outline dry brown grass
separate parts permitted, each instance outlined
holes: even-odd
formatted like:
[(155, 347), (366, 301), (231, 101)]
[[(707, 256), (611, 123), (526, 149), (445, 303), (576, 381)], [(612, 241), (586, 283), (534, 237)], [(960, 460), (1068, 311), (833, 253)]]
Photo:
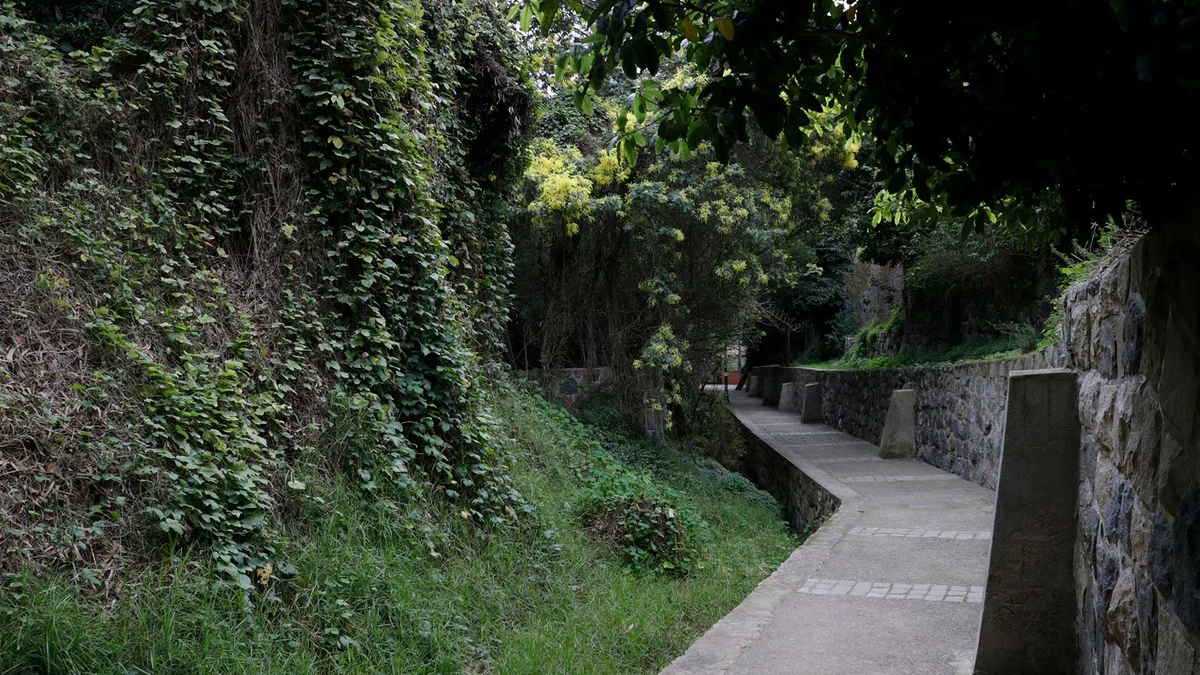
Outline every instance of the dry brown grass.
[(0, 338), (0, 571), (12, 571), (24, 564), (81, 566), (99, 570), (111, 580), (116, 574), (123, 548), (120, 533), (114, 530), (101, 535), (90, 528), (89, 508), (111, 492), (111, 486), (92, 478), (113, 470), (102, 466), (105, 458), (93, 440), (119, 434), (124, 407), (118, 390), (102, 397), (93, 395), (101, 390), (95, 357), (86, 337), (83, 314), (95, 301), (87, 291), (73, 285), (69, 267), (55, 251), (32, 251), (20, 245), (0, 240), (0, 317), (4, 317)]

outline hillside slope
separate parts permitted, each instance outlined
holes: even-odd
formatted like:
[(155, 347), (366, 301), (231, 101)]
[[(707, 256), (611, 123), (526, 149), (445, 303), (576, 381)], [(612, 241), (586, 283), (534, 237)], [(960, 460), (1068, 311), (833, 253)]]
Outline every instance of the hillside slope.
[(509, 380), (494, 356), (507, 311), (511, 248), (505, 223), (536, 96), (525, 74), (525, 51), (488, 0), (208, 0), (22, 1), (0, 5), (0, 648), (0, 673), (246, 672), (647, 672), (659, 667), (738, 601), (798, 543), (780, 522), (777, 506), (738, 477), (670, 450), (583, 428)]
[[(88, 592), (77, 567), (43, 579), (30, 574), (10, 576), (0, 609), (0, 671), (8, 673), (159, 672), (221, 673), (372, 672), (415, 673), (656, 673), (767, 576), (799, 543), (782, 522), (778, 505), (740, 476), (672, 449), (626, 439), (585, 427), (526, 390), (505, 386), (496, 401), (497, 433), (512, 461), (513, 484), (535, 508), (518, 526), (482, 533), (462, 520), (444, 501), (415, 504), (399, 511), (363, 499), (352, 482), (339, 478), (313, 494), (288, 499), (278, 554), (289, 562), (249, 604), (199, 557), (181, 551), (129, 572), (119, 601), (110, 605), (99, 590)], [(597, 474), (605, 484), (634, 477), (697, 521), (698, 565), (685, 576), (631, 570), (627, 557), (605, 546), (586, 522), (585, 509), (597, 490)]]
[(480, 526), (514, 522), (524, 506), (491, 437), (483, 368), (504, 321), (510, 246), (502, 216), (532, 104), (518, 47), (494, 4), (481, 0), (339, 0), (318, 4), (277, 0), (182, 2), (162, 0), (98, 3), (67, 3), (98, 14), (85, 29), (31, 1), (0, 7), (0, 317), (0, 519), (5, 523), (0, 566), (82, 564), (105, 586), (118, 584), (123, 564), (175, 545), (207, 548), (230, 581), (247, 588), (279, 559), (271, 535), (301, 475), (338, 476), (383, 506), (443, 496)]

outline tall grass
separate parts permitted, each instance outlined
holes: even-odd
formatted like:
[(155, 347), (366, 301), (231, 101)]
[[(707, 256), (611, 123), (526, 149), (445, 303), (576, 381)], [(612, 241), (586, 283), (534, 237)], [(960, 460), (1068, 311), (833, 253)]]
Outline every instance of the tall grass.
[(207, 563), (187, 552), (129, 566), (119, 602), (110, 607), (88, 596), (67, 572), (49, 577), (13, 576), (0, 596), (0, 673), (620, 673), (655, 673), (737, 603), (799, 543), (782, 522), (777, 504), (709, 464), (698, 464), (678, 448), (619, 442), (631, 465), (645, 465), (708, 524), (712, 537), (701, 568), (682, 578), (631, 573), (605, 547), (587, 538), (575, 506), (581, 486), (576, 470), (594, 443), (591, 433), (527, 392), (511, 386), (498, 395), (495, 412), (515, 458), (513, 469), (519, 488), (536, 509), (519, 528), (482, 533), (460, 521), (449, 503), (427, 498), (393, 508), (370, 504), (336, 479), (326, 496), (327, 508), (304, 511), (285, 521), (281, 547), (296, 571), (248, 600), (238, 591), (221, 587)]
[(1038, 333), (1030, 324), (1015, 324), (1011, 334), (981, 342), (958, 345), (941, 351), (907, 352), (895, 355), (869, 356), (850, 354), (834, 360), (815, 363), (797, 364), (798, 367), (826, 369), (879, 369), (923, 365), (952, 365), (1017, 357), (1037, 349)]

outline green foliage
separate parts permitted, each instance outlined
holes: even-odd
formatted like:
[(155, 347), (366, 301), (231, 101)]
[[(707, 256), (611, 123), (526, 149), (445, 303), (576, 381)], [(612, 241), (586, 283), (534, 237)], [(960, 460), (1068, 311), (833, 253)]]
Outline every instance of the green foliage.
[(855, 337), (853, 345), (847, 357), (851, 359), (862, 359), (866, 357), (881, 355), (887, 355), (886, 352), (895, 350), (894, 343), (898, 340), (904, 324), (902, 308), (896, 307), (891, 312), (887, 321), (881, 323), (872, 321), (860, 329)]
[(645, 441), (633, 440), (636, 431), (610, 401), (600, 400), (592, 403), (580, 417), (585, 420), (595, 420), (603, 425), (587, 429), (561, 410), (553, 411), (572, 432), (583, 455), (575, 464), (576, 474), (583, 487), (575, 505), (589, 536), (603, 543), (619, 555), (627, 571), (683, 576), (704, 566), (702, 560), (707, 546), (708, 526), (695, 513), (681, 504), (683, 495), (660, 482), (665, 478), (679, 478), (675, 472), (653, 472), (646, 466), (636, 468), (617, 456), (628, 458), (639, 457), (660, 469), (665, 466), (663, 452)]
[[(735, 144), (747, 140), (749, 117), (770, 136), (800, 147), (810, 131), (831, 126), (870, 138), (886, 191), (931, 205), (947, 218), (961, 218), (976, 232), (1000, 221), (1019, 231), (1061, 231), (1068, 220), (1046, 217), (1045, 205), (1060, 206), (1070, 219), (1082, 223), (1123, 212), (1129, 199), (1168, 210), (1187, 195), (1178, 177), (1196, 175), (1198, 134), (1189, 116), (1198, 99), (1192, 52), (1200, 30), (1200, 3), (1093, 3), (1085, 10), (1065, 2), (1032, 13), (1013, 3), (924, 3), (920, 7), (898, 0), (859, 2), (732, 3), (714, 0), (676, 4), (647, 0), (593, 3), (530, 0), (528, 12), (548, 31), (565, 4), (580, 13), (590, 35), (563, 52), (558, 70), (577, 73), (577, 104), (586, 105), (590, 94), (619, 72), (641, 84), (622, 113), (636, 114), (639, 128), (655, 125), (659, 141), (681, 151), (708, 143), (725, 159)], [(701, 86), (672, 90), (658, 86), (667, 62), (680, 58), (711, 76)], [(1129, 132), (1147, 118), (1183, 132), (1170, 144), (1145, 143)], [(1029, 126), (1026, 111), (1038, 109), (1040, 124)]]
[(703, 569), (707, 525), (688, 509), (679, 507), (680, 494), (662, 486), (649, 476), (632, 471), (614, 457), (602, 451), (594, 451), (588, 458), (581, 471), (584, 487), (579, 508), (588, 533), (620, 553), (623, 562), (630, 571), (684, 575), (696, 569)]
[(771, 494), (759, 489), (750, 480), (740, 473), (730, 470), (714, 460), (699, 460), (697, 464), (701, 472), (714, 477), (722, 488), (730, 493), (774, 511), (783, 515), (782, 507)]
[(824, 344), (818, 343), (801, 355), (793, 364), (813, 363), (820, 361), (823, 354), (838, 354), (843, 352), (846, 338), (855, 336), (859, 329), (857, 321), (852, 308), (846, 305), (837, 313), (829, 331), (824, 337)]
[[(461, 498), (471, 518), (499, 523), (514, 517), (521, 497), (508, 486), (503, 465), (491, 446), (486, 413), (478, 393), (483, 385), (466, 310), (479, 294), (455, 295), (451, 269), (465, 263), (453, 254), (434, 217), (439, 209), (430, 192), (434, 168), (428, 161), (429, 144), (448, 149), (437, 120), (423, 120), (430, 128), (416, 126), (407, 100), (415, 100), (417, 110), (437, 110), (451, 105), (435, 61), (449, 45), (425, 53), (419, 2), (388, 2), (377, 19), (373, 2), (345, 1), (320, 7), (288, 2), (294, 22), (288, 37), (300, 81), (296, 90), (302, 115), (308, 196), (314, 201), (312, 225), (321, 235), (329, 265), (320, 280), (323, 299), (337, 316), (322, 347), (336, 358), (327, 364), (342, 384), (374, 412), (375, 455), (359, 467), (365, 485), (373, 486), (379, 477), (406, 484), (410, 462), (418, 465), (453, 498)], [(466, 27), (472, 15), (450, 16), (451, 29)], [(466, 50), (476, 36), (467, 31), (456, 38)], [(488, 310), (491, 319), (504, 316), (502, 305)]]
[(1057, 281), (1054, 248), (1090, 234), (1090, 227), (1079, 227), (1067, 236), (1033, 241), (1018, 232), (999, 230), (965, 238), (957, 221), (934, 217), (928, 221), (899, 223), (885, 222), (861, 228), (854, 234), (863, 261), (902, 266), (904, 277), (903, 300), (907, 323), (894, 348), (902, 343), (909, 349), (928, 350), (1007, 337), (1002, 326), (1032, 324), (1039, 328), (1047, 314), (1048, 304), (1042, 299)]
[(741, 425), (728, 407), (726, 395), (722, 392), (699, 391), (696, 395), (685, 400), (680, 407), (679, 437), (687, 439), (688, 447), (704, 457), (710, 458), (729, 468), (736, 468), (746, 449)]
[[(509, 315), (511, 192), (524, 178), (532, 87), (522, 72), (526, 52), (492, 3), (469, 0), (333, 0), (325, 3), (138, 0), (84, 24), (48, 17), (36, 3), (4, 4), (0, 24), (0, 273), (14, 288), (0, 303), (11, 330), (0, 331), (0, 453), (18, 488), (0, 492), (3, 533), (0, 663), (20, 672), (351, 672), (568, 671), (585, 667), (616, 673), (657, 670), (741, 598), (798, 543), (759, 494), (700, 472), (685, 452), (591, 432), (543, 402), (504, 388), (493, 358)], [(627, 362), (640, 353), (661, 368), (684, 369), (688, 314), (677, 309), (683, 226), (662, 222), (663, 200), (708, 206), (711, 220), (690, 213), (688, 236), (715, 256), (740, 256), (747, 264), (720, 277), (725, 292), (760, 278), (788, 209), (786, 199), (700, 157), (676, 173), (673, 158), (634, 177), (614, 152), (598, 152), (545, 174), (547, 181), (574, 170), (591, 185), (577, 235), (606, 218), (611, 242), (629, 240), (655, 257), (620, 298), (663, 310), (637, 326)], [(545, 193), (547, 224), (566, 225), (560, 193), (552, 182)], [(631, 228), (612, 227), (628, 200)], [(578, 236), (554, 226), (556, 243)]]
[[(3, 394), (0, 426), (33, 450), (22, 459), (38, 467), (93, 464), (104, 491), (75, 480), (60, 522), (46, 528), (33, 508), (13, 549), (28, 560), (44, 554), (36, 535), (56, 540), (48, 560), (60, 560), (71, 549), (59, 535), (107, 513), (116, 536), (138, 551), (163, 541), (204, 547), (230, 582), (250, 590), (263, 570), (281, 565), (274, 509), (308, 492), (306, 482), (335, 467), (368, 498), (394, 505), (432, 493), (479, 526), (514, 522), (526, 508), (493, 433), (482, 366), (506, 320), (511, 247), (504, 224), (512, 182), (518, 175), (531, 94), (511, 32), (489, 3), (455, 0), (257, 4), (140, 0), (127, 6), (107, 5), (115, 18), (87, 52), (62, 53), (55, 41), (74, 28), (29, 3), (5, 4), (0, 12), (0, 214), (4, 272), (15, 272), (14, 332), (0, 332), (0, 350), (12, 355), (58, 350), (81, 355), (60, 378), (34, 358), (14, 366), (14, 392), (39, 392), (49, 403), (37, 406), (34, 394)], [(96, 536), (97, 565), (122, 565), (123, 549)]]
[(1104, 226), (1097, 228), (1092, 239), (1086, 243), (1071, 241), (1071, 253), (1055, 251), (1061, 263), (1059, 281), (1055, 294), (1048, 299), (1053, 309), (1043, 326), (1038, 344), (1039, 349), (1048, 348), (1059, 340), (1062, 319), (1065, 311), (1065, 297), (1068, 290), (1092, 277), (1106, 263), (1129, 250), (1145, 231), (1143, 224), (1136, 215), (1130, 214), (1119, 224), (1110, 218)]
[[(738, 151), (737, 163), (721, 164), (707, 147), (685, 156), (653, 146), (653, 132), (636, 151), (636, 163), (621, 158), (618, 148), (600, 149), (586, 126), (566, 135), (557, 127), (541, 130), (563, 138), (584, 139), (568, 146), (546, 137), (533, 143), (525, 183), (526, 217), (515, 222), (512, 229), (516, 245), (515, 318), (512, 357), (514, 366), (551, 368), (606, 364), (614, 368), (620, 406), (630, 412), (648, 407), (662, 414), (669, 429), (684, 396), (720, 360), (726, 348), (743, 337), (764, 311), (761, 295), (778, 287), (778, 298), (808, 298), (823, 307), (840, 300), (837, 268), (822, 283), (817, 261), (824, 261), (810, 246), (813, 235), (841, 213), (829, 198), (832, 174), (842, 171), (845, 158), (833, 151), (788, 154), (765, 138)], [(596, 117), (619, 107), (617, 93), (598, 98)], [(690, 77), (681, 71), (676, 87)]]
[[(0, 199), (19, 219), (8, 243), (25, 248), (43, 247), (74, 258), (60, 284), (65, 288), (78, 284), (96, 294), (70, 309), (96, 353), (111, 369), (127, 371), (118, 379), (99, 371), (80, 377), (92, 387), (78, 386), (83, 410), (112, 403), (138, 411), (140, 422), (120, 428), (91, 427), (81, 435), (83, 448), (99, 456), (117, 454), (131, 483), (146, 487), (142, 505), (160, 532), (185, 541), (195, 538), (211, 546), (216, 564), (244, 588), (251, 587), (249, 575), (273, 550), (263, 537), (270, 502), (266, 474), (278, 456), (266, 446), (284, 409), (280, 380), (255, 365), (254, 325), (211, 262), (229, 256), (221, 244), (233, 234), (238, 163), (232, 156), (232, 133), (219, 102), (234, 64), (231, 32), (242, 11), (230, 4), (209, 3), (192, 15), (189, 33), (179, 8), (142, 1), (125, 27), (130, 37), (63, 58), (7, 6), (5, 44), (17, 55), (10, 78), (15, 85), (0, 114), (23, 123), (11, 126), (15, 152), (0, 162)], [(152, 160), (138, 135), (146, 126), (162, 134), (155, 176), (138, 170), (127, 175), (93, 163), (92, 154), (113, 153), (132, 163)], [(114, 75), (121, 70), (146, 84), (120, 93)], [(140, 397), (113, 396), (123, 384), (133, 384)], [(24, 169), (32, 160), (53, 167), (34, 175)]]
[(17, 5), (35, 21), (43, 25), (45, 32), (60, 41), (57, 47), (65, 53), (80, 50), (86, 50), (101, 43), (111, 33), (114, 26), (119, 26), (130, 12), (138, 6), (138, 0), (18, 0)]
[[(1091, 277), (1099, 265), (1111, 256), (1114, 250), (1118, 250), (1129, 243), (1129, 230), (1137, 228), (1119, 225), (1111, 218), (1104, 227), (1098, 228), (1092, 241), (1086, 244), (1076, 241), (1072, 243), (1071, 253), (1057, 252), (1062, 265), (1060, 269), (1061, 277), (1061, 284), (1064, 289), (1075, 285)], [(1136, 239), (1136, 233), (1132, 238)]]
[(869, 356), (852, 353), (833, 361), (798, 364), (803, 367), (838, 369), (871, 369), (923, 365), (948, 365), (1010, 358), (1031, 352), (1039, 348), (1036, 338), (1037, 331), (1031, 324), (1006, 324), (998, 329), (1007, 336), (994, 339), (958, 345), (946, 350), (918, 352), (903, 352), (892, 355)]
[[(1049, 238), (1036, 245), (1019, 233), (1005, 230), (991, 231), (981, 236), (963, 237), (961, 221), (939, 217), (936, 213), (921, 221), (863, 223), (851, 234), (852, 238), (861, 248), (861, 259), (872, 263), (904, 266), (906, 288), (917, 289), (936, 297), (951, 292), (956, 288), (979, 289), (987, 287), (1017, 287), (1034, 283), (1041, 269), (1041, 256), (1060, 240), (1056, 238)], [(1085, 234), (1090, 228), (1083, 227), (1079, 230)]]
[(1029, 322), (1021, 322), (1001, 322), (993, 325), (994, 330), (1008, 343), (1015, 345), (1015, 349), (1021, 353), (1029, 353), (1039, 349), (1040, 332), (1036, 326)]
[(584, 425), (620, 436), (633, 436), (639, 432), (631, 414), (619, 407), (615, 393), (610, 390), (604, 390), (590, 394), (581, 401), (574, 414)]
[[(461, 518), (429, 519), (417, 503), (397, 510), (376, 499), (364, 500), (354, 479), (338, 474), (321, 490), (327, 503), (283, 521), (280, 553), (294, 564), (271, 569), (259, 601), (248, 607), (240, 593), (221, 586), (207, 563), (193, 551), (129, 570), (119, 604), (81, 592), (68, 571), (45, 578), (23, 573), (4, 577), (0, 601), (0, 662), (14, 672), (63, 673), (183, 672), (206, 673), (355, 673), (379, 671), (410, 673), (655, 673), (732, 608), (799, 543), (757, 491), (734, 493), (720, 478), (658, 446), (638, 450), (657, 453), (676, 467), (665, 484), (678, 493), (680, 504), (708, 521), (712, 536), (704, 567), (684, 576), (626, 573), (622, 562), (584, 533), (577, 512), (563, 505), (577, 502), (585, 486), (575, 468), (592, 455), (597, 436), (539, 398), (514, 388), (500, 391), (494, 400), (498, 437), (513, 460), (514, 485), (537, 509), (516, 528), (497, 529), (485, 535)], [(422, 532), (428, 526), (440, 532), (439, 557), (430, 557)]]

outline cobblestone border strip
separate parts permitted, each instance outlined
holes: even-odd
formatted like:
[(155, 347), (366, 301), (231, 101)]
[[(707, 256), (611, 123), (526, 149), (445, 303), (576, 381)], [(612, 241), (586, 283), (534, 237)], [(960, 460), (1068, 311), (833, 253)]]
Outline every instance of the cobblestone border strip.
[(844, 457), (817, 459), (808, 459), (811, 463), (820, 465), (825, 464), (866, 461), (885, 461), (877, 456), (866, 456), (862, 457)]
[(993, 531), (965, 531), (897, 528), (854, 527), (847, 533), (852, 536), (881, 537), (930, 538), (964, 540), (991, 540)]
[(946, 481), (963, 480), (959, 476), (952, 474), (941, 474), (939, 475), (890, 476), (858, 476), (840, 477), (837, 479), (844, 483), (859, 483), (872, 482), (881, 483), (885, 482), (936, 481)]
[[(869, 446), (870, 443), (854, 437), (846, 438), (847, 434), (844, 434), (840, 431), (773, 431), (768, 428), (766, 433), (775, 436), (785, 436), (789, 438), (802, 438), (806, 436), (826, 436), (830, 438), (841, 438), (841, 441), (831, 441), (827, 443), (819, 443), (823, 446), (852, 446), (856, 444)], [(776, 424), (776, 426), (785, 426), (780, 424)]]
[(804, 594), (858, 597), (878, 599), (900, 599), (979, 604), (983, 602), (984, 586), (965, 586), (934, 584), (917, 584), (809, 578), (797, 591)]

